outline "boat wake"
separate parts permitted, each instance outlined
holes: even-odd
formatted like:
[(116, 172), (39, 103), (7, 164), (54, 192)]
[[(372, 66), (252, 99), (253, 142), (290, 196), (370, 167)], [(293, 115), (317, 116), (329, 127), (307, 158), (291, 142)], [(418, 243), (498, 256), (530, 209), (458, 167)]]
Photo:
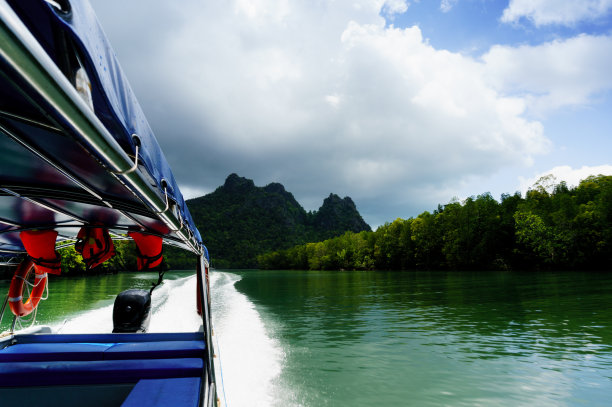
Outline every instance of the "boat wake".
[[(241, 277), (233, 273), (214, 271), (211, 275), (212, 307), (213, 322), (218, 356), (216, 362), (218, 366), (217, 373), (217, 381), (220, 387), (218, 391), (222, 401), (222, 405), (234, 407), (245, 406), (270, 406), (279, 405), (280, 399), (276, 391), (278, 378), (282, 368), (283, 353), (277, 341), (268, 335), (261, 316), (246, 296), (237, 291), (234, 285)], [(220, 388), (223, 383), (224, 391)]]
[[(190, 332), (197, 331), (202, 324), (201, 319), (196, 311), (195, 293), (196, 289), (196, 278), (195, 275), (170, 281), (166, 280), (153, 291), (151, 308), (152, 314), (148, 332)], [(78, 315), (51, 328), (60, 333), (91, 333), (112, 332), (113, 326), (112, 316), (113, 310), (113, 303)]]
[[(216, 360), (218, 393), (222, 406), (234, 407), (249, 406), (275, 406), (286, 405), (282, 400), (286, 398), (286, 392), (280, 390), (278, 378), (281, 372), (284, 355), (279, 343), (269, 335), (260, 314), (255, 308), (254, 304), (244, 295), (237, 291), (234, 285), (241, 277), (233, 273), (214, 271), (210, 274), (211, 282), (213, 326), (214, 330), (213, 339), (217, 355)], [(152, 296), (152, 314), (149, 332), (185, 332), (198, 330), (201, 325), (201, 317), (197, 314), (195, 301), (196, 277), (194, 276), (164, 281), (162, 285), (155, 289)], [(114, 305), (110, 304), (75, 316), (50, 328), (55, 332), (64, 333), (90, 333), (111, 332), (113, 328), (112, 315)]]

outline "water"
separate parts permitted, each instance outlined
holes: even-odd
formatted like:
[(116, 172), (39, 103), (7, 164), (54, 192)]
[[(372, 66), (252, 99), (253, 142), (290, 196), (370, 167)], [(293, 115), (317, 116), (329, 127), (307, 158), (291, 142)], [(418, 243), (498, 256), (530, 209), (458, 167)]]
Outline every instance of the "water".
[[(254, 271), (215, 271), (210, 274), (219, 371), (220, 395), (225, 394), (224, 405), (232, 406), (607, 406), (612, 392), (612, 294), (612, 274), (570, 273), (443, 273)], [(129, 287), (147, 288), (158, 276), (149, 273), (125, 274), (84, 278), (59, 278), (51, 281), (50, 298), (41, 304), (37, 320), (68, 332), (102, 332), (111, 330), (112, 301), (118, 292)], [(195, 276), (191, 273), (170, 273), (164, 284), (153, 292), (152, 331), (195, 330), (199, 323), (195, 308)], [(0, 283), (0, 290), (8, 290), (7, 283)], [(89, 311), (78, 311), (84, 305)]]
[[(48, 298), (39, 304), (36, 316), (36, 325), (47, 325), (63, 333), (86, 333), (111, 332), (113, 327), (112, 318), (112, 310), (115, 297), (120, 292), (129, 288), (150, 289), (153, 282), (157, 282), (157, 273), (120, 273), (122, 274), (81, 277), (60, 276), (50, 278), (48, 289)], [(155, 289), (152, 296), (152, 314), (150, 328), (150, 332), (196, 331), (202, 323), (196, 311), (195, 288), (195, 271), (181, 272), (166, 272), (163, 284)], [(12, 315), (8, 307), (0, 327), (0, 331), (8, 330), (12, 322)], [(0, 281), (0, 292), (3, 300), (10, 284), (10, 280)], [(24, 318), (21, 323), (23, 327), (29, 326), (29, 316)]]
[[(221, 273), (224, 278), (237, 281), (232, 295), (244, 301), (253, 314), (235, 315), (229, 319), (229, 324), (246, 324), (233, 341), (242, 343), (242, 356), (223, 364), (225, 370), (240, 369), (240, 358), (267, 356), (260, 368), (247, 365), (248, 371), (241, 374), (259, 376), (260, 381), (266, 379), (267, 405), (294, 406), (600, 406), (609, 405), (612, 392), (612, 303), (612, 274), (554, 273), (406, 273), (384, 272), (243, 272)], [(236, 385), (241, 379), (237, 376), (228, 397), (230, 406), (255, 404), (231, 402), (233, 395), (247, 393)], [(250, 338), (251, 323), (257, 326), (258, 334)], [(235, 377), (226, 374), (226, 391)], [(225, 362), (228, 350), (222, 349)]]

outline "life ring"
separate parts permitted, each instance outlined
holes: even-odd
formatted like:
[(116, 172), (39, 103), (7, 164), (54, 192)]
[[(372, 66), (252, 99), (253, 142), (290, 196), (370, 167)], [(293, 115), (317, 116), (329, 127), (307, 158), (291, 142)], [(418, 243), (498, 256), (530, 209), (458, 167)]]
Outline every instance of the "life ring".
[[(34, 261), (29, 257), (22, 261), (13, 276), (9, 290), (9, 296), (8, 300), (10, 308), (14, 315), (21, 317), (30, 314), (38, 305), (43, 295), (47, 282), (47, 273), (37, 273)], [(23, 299), (23, 292), (26, 281), (32, 271), (35, 271), (35, 281), (29, 297), (24, 303)]]

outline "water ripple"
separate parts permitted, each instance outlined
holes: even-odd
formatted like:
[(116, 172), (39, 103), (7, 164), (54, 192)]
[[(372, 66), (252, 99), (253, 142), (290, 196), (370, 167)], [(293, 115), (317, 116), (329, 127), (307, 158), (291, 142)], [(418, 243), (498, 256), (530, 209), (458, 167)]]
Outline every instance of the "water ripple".
[(609, 308), (612, 275), (569, 273), (417, 273), (260, 272), (256, 274), (243, 273), (243, 279), (235, 286), (268, 315), (275, 328), (274, 334), (286, 354), (280, 381), (297, 394), (294, 405), (314, 406), (359, 405), (471, 406), (562, 405), (572, 406), (604, 405), (612, 391), (612, 312)]

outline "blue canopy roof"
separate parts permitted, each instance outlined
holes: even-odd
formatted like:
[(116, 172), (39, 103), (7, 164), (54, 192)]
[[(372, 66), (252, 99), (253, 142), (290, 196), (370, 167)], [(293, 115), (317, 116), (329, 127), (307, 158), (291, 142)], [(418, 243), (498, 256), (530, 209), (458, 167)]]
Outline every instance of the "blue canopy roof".
[[(164, 236), (166, 241), (198, 253), (206, 253), (200, 234), (195, 225), (168, 164), (89, 3), (85, 0), (47, 2), (43, 0), (8, 0), (0, 5), (0, 252), (19, 252), (24, 250), (18, 235), (19, 230), (31, 228), (53, 228), (59, 231), (61, 238), (71, 239), (82, 225), (103, 225), (119, 232), (136, 229)], [(84, 72), (91, 82), (91, 100), (76, 92), (77, 82)]]

